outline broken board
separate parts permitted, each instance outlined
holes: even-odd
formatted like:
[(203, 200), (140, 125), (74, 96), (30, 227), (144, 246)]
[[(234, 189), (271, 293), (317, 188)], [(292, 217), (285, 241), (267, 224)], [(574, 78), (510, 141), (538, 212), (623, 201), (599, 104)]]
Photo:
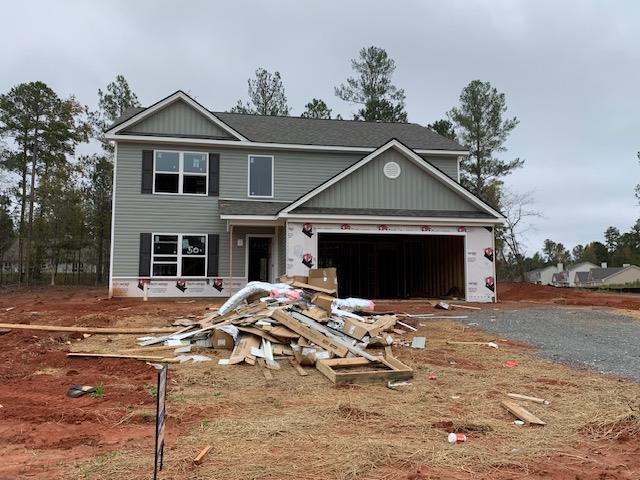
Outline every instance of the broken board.
[(407, 380), (413, 378), (413, 370), (408, 366), (404, 364), (394, 357), (387, 357), (386, 364), (391, 366), (391, 368), (385, 365), (386, 369), (379, 363), (374, 363), (364, 358), (357, 358), (335, 358), (318, 360), (315, 367), (331, 381), (336, 384), (351, 383), (370, 383)]
[(501, 405), (512, 414), (519, 419), (523, 421), (528, 424), (539, 425), (546, 425), (546, 423), (534, 415), (523, 407), (512, 401), (505, 400), (501, 401)]

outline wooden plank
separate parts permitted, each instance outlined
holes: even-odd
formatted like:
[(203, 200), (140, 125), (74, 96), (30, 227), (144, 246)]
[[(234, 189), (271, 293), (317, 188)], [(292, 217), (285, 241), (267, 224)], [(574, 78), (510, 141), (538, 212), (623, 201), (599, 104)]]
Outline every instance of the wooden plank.
[(550, 401), (545, 399), (536, 397), (518, 394), (512, 393), (507, 393), (507, 396), (514, 399), (518, 400), (529, 401), (540, 404), (549, 405)]
[(465, 305), (455, 304), (451, 304), (449, 305), (456, 308), (460, 308), (474, 310), (479, 310), (482, 308), (478, 307)]
[(176, 332), (176, 329), (172, 327), (97, 327), (71, 326), (37, 325), (25, 324), (0, 323), (0, 328), (5, 328), (15, 330), (31, 330), (38, 331), (61, 332), (87, 333), (98, 334), (134, 334), (157, 333), (169, 333)]
[(258, 367), (261, 371), (266, 380), (273, 380), (273, 376), (271, 372), (271, 371), (266, 368), (266, 364), (263, 358), (257, 358), (256, 360)]
[(179, 363), (179, 361), (174, 358), (157, 356), (132, 355), (122, 354), (118, 354), (86, 352), (72, 352), (67, 354), (67, 357), (85, 357), (108, 358), (129, 359), (133, 359), (143, 361), (147, 361), (165, 363)]
[(500, 402), (502, 406), (511, 413), (518, 418), (528, 424), (541, 425), (546, 425), (546, 423), (534, 415), (523, 407), (512, 401), (504, 400)]
[(258, 348), (260, 345), (260, 338), (250, 334), (240, 334), (238, 341), (235, 346), (233, 350), (229, 359), (229, 364), (235, 364), (243, 362), (251, 353), (251, 349), (254, 347)]
[(472, 341), (447, 341), (446, 344), (451, 345), (478, 345), (487, 346), (492, 342)]
[(11, 332), (11, 329), (7, 329), (3, 328), (1, 329), (0, 330), (0, 335), (3, 335)]
[(293, 358), (289, 358), (290, 363), (300, 376), (307, 376), (308, 372)]
[(193, 460), (194, 464), (199, 465), (203, 462), (204, 457), (208, 454), (212, 447), (211, 445), (207, 445)]
[(342, 345), (320, 333), (313, 330), (294, 319), (281, 310), (277, 310), (272, 313), (272, 317), (286, 327), (308, 340), (341, 357), (345, 357), (349, 351), (347, 347)]
[(385, 346), (385, 358), (386, 356), (388, 360), (389, 357), (393, 357), (392, 347), (390, 346)]

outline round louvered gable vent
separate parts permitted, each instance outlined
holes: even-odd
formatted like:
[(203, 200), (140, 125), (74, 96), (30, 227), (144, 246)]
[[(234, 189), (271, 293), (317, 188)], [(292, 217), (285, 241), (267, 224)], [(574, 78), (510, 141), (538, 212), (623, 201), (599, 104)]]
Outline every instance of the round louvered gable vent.
[(390, 179), (395, 179), (399, 177), (401, 173), (401, 169), (399, 164), (395, 162), (391, 161), (385, 164), (383, 168), (383, 172), (386, 177)]

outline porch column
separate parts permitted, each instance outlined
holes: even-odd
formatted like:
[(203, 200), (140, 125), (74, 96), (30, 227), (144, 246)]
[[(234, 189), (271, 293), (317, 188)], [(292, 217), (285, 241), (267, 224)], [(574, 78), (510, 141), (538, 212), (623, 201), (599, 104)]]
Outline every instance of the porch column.
[[(230, 285), (232, 284), (233, 272), (233, 225), (232, 223), (229, 227), (229, 271)], [(230, 297), (234, 292), (233, 293), (233, 288), (231, 285), (230, 287)]]

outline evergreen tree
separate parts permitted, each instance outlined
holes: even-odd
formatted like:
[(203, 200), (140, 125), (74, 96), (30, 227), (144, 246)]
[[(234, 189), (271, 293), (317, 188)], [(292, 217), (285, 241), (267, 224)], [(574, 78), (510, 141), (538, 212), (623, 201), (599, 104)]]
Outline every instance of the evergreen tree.
[(332, 110), (328, 108), (324, 101), (319, 99), (313, 98), (310, 102), (306, 104), (305, 110), (300, 116), (306, 118), (325, 119), (330, 119)]
[(519, 159), (508, 161), (501, 160), (495, 157), (496, 153), (507, 151), (504, 145), (509, 135), (519, 123), (516, 117), (510, 118), (504, 118), (507, 108), (504, 94), (499, 92), (488, 82), (474, 80), (465, 87), (460, 96), (460, 106), (452, 109), (448, 114), (449, 118), (455, 124), (460, 142), (470, 150), (470, 156), (465, 158), (461, 163), (461, 183), (475, 194), (494, 206), (498, 206), (496, 192), (501, 186), (501, 178), (522, 166), (524, 162)]
[(452, 122), (448, 120), (444, 119), (436, 120), (433, 124), (429, 124), (428, 127), (437, 133), (441, 135), (454, 141), (458, 141), (454, 126)]
[(394, 60), (390, 58), (385, 50), (378, 47), (373, 46), (359, 50), (359, 59), (351, 59), (351, 65), (357, 76), (347, 78), (346, 83), (335, 88), (335, 95), (347, 102), (362, 106), (354, 116), (355, 120), (397, 122), (407, 122), (407, 115), (405, 108), (405, 93), (403, 89), (399, 89), (390, 81), (396, 67)]
[(239, 99), (236, 105), (230, 109), (230, 113), (238, 113), (264, 115), (279, 116), (284, 116), (289, 115), (289, 109), (285, 92), (279, 71), (272, 74), (263, 68), (260, 68), (255, 71), (255, 78), (248, 79), (248, 89), (249, 101), (244, 103)]

